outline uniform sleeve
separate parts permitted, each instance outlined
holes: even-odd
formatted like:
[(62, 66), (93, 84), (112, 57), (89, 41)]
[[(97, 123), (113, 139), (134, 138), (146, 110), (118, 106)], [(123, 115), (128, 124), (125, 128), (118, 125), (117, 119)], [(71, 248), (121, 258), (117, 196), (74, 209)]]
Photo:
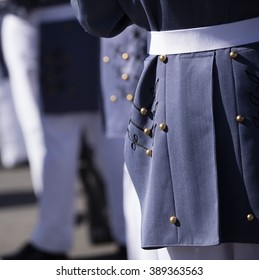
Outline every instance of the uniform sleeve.
[(75, 11), (77, 19), (82, 26), (88, 33), (101, 37), (112, 37), (120, 33), (128, 26), (132, 24), (130, 20), (123, 10), (119, 4), (117, 0), (70, 0), (72, 6)]

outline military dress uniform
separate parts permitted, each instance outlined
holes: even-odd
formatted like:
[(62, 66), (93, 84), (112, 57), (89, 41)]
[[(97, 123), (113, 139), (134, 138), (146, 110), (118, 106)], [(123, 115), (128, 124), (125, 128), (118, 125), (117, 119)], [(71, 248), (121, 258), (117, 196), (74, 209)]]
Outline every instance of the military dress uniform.
[(143, 68), (143, 62), (146, 55), (146, 31), (138, 26), (134, 25), (124, 30), (122, 33), (112, 38), (101, 38), (101, 78), (103, 113), (104, 124), (106, 136), (115, 148), (112, 152), (112, 157), (117, 167), (117, 175), (119, 178), (116, 193), (111, 188), (111, 195), (117, 202), (113, 204), (114, 211), (117, 211), (117, 217), (116, 222), (123, 217), (120, 216), (125, 216), (126, 243), (128, 259), (152, 259), (157, 258), (157, 254), (155, 250), (145, 250), (141, 249), (140, 238), (140, 207), (134, 187), (132, 187), (132, 182), (124, 165), (124, 158), (123, 154), (125, 133), (127, 128), (131, 107), (134, 97), (136, 86)]
[[(34, 190), (38, 197), (38, 217), (29, 241), (32, 245), (41, 250), (52, 253), (58, 258), (63, 257), (71, 249), (73, 242), (75, 211), (75, 181), (78, 172), (79, 154), (82, 134), (94, 154), (94, 161), (99, 170), (102, 168), (102, 160), (98, 147), (100, 138), (104, 137), (101, 128), (101, 119), (98, 111), (99, 79), (99, 39), (92, 36), (86, 36), (76, 20), (70, 4), (58, 0), (48, 2), (44, 1), (40, 4), (31, 8), (12, 10), (4, 15), (2, 31), (3, 50), (9, 73), (16, 109), (25, 139)], [(74, 44), (76, 39), (80, 45)], [(81, 66), (79, 62), (85, 61)]]
[[(149, 31), (150, 45), (143, 72), (137, 87), (128, 128), (125, 147), (125, 157), (127, 166), (140, 200), (142, 213), (142, 248), (172, 247), (176, 246), (189, 247), (211, 246), (212, 257), (214, 245), (225, 244), (254, 244), (258, 258), (259, 228), (259, 167), (258, 90), (259, 40), (257, 31), (259, 11), (258, 0), (245, 2), (228, 0), (214, 1), (190, 1), (153, 0), (127, 1), (100, 1), (72, 0), (78, 19), (88, 32), (107, 37), (116, 35), (133, 22)], [(150, 133), (144, 133), (148, 128)]]

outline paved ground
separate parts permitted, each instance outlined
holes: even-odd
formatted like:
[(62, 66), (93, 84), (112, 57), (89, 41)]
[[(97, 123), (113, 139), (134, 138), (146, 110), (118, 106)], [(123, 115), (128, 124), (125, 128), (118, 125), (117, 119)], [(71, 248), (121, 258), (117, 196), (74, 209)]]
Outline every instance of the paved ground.
[[(32, 189), (28, 166), (27, 168), (26, 166), (11, 170), (0, 169), (0, 255), (11, 252), (15, 250), (27, 241), (36, 219), (36, 201)], [(98, 245), (92, 243), (89, 237), (89, 224), (87, 220), (87, 206), (84, 199), (84, 194), (79, 181), (77, 184), (77, 197), (76, 204), (78, 211), (78, 217), (82, 217), (81, 218), (75, 227), (75, 240), (74, 245), (70, 253), (71, 258), (76, 259), (117, 259), (116, 254), (118, 248), (115, 244), (111, 242)]]

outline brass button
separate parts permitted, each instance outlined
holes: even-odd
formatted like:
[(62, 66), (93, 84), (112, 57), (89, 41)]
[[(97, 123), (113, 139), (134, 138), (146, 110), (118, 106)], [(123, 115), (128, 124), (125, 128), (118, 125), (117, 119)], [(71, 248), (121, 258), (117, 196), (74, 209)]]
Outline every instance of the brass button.
[(146, 115), (148, 111), (147, 109), (143, 107), (144, 108), (141, 108), (140, 112), (142, 115)]
[(124, 79), (125, 81), (129, 79), (129, 75), (125, 73), (124, 74), (123, 73), (121, 77), (123, 81)]
[(126, 99), (129, 101), (133, 101), (134, 97), (133, 94), (127, 94)]
[(150, 157), (152, 156), (152, 150), (151, 149), (147, 149), (146, 151), (146, 155)]
[(159, 129), (163, 131), (166, 130), (167, 126), (165, 123), (160, 123), (159, 128), (161, 128)]
[(112, 102), (116, 102), (117, 100), (117, 96), (116, 95), (112, 95), (111, 97), (110, 95), (110, 101)]
[(254, 218), (253, 214), (248, 214), (247, 216), (247, 220), (250, 222), (254, 220)]
[(245, 117), (241, 115), (237, 115), (236, 117), (236, 121), (239, 123), (243, 123), (245, 119)]
[(165, 55), (161, 55), (160, 54), (159, 59), (161, 62), (165, 62), (167, 60), (167, 56)]
[(150, 135), (151, 131), (151, 129), (147, 128), (144, 129), (144, 134), (146, 135)]
[(238, 53), (231, 51), (229, 54), (231, 58), (235, 59), (236, 57), (237, 59)]
[(104, 56), (103, 58), (103, 62), (106, 63), (107, 63), (111, 60), (110, 59), (108, 56)]
[(169, 219), (169, 220), (171, 224), (175, 224), (177, 221), (177, 217), (175, 216), (171, 216)]
[(127, 60), (129, 59), (129, 54), (125, 52), (121, 55), (122, 59)]

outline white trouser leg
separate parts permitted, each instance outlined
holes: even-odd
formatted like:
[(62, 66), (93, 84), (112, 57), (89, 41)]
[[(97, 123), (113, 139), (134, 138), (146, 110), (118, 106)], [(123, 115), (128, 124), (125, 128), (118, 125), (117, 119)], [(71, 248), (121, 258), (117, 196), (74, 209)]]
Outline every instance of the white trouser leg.
[(159, 259), (170, 260), (170, 259), (175, 260), (233, 260), (234, 258), (234, 244), (230, 243), (220, 244), (222, 245), (212, 246), (196, 246), (168, 247), (164, 249), (159, 252)]
[(14, 107), (13, 100), (10, 87), (10, 83), (8, 78), (3, 78), (0, 82), (0, 144), (0, 148), (1, 162), (3, 166), (7, 168), (11, 168), (23, 161), (27, 160), (27, 154), (24, 141), (19, 122), (18, 121)]
[(252, 244), (234, 243), (234, 250), (235, 260), (259, 260), (259, 244)]
[(157, 254), (158, 250), (145, 250), (141, 248), (141, 211), (138, 198), (135, 189), (128, 172), (126, 165), (124, 165), (124, 180), (123, 184), (124, 188), (124, 197), (123, 201), (124, 203), (124, 207), (126, 230), (126, 239), (128, 259), (133, 260), (155, 260), (159, 257)]
[(16, 111), (24, 137), (26, 147), (31, 170), (31, 174), (34, 188), (36, 193), (43, 188), (43, 183), (41, 179), (42, 170), (43, 168), (41, 159), (44, 157), (45, 149), (43, 130), (40, 111), (38, 75), (38, 32), (36, 27), (29, 22), (14, 15), (7, 15), (3, 17), (2, 28), (2, 39), (3, 53), (9, 73), (10, 78), (11, 90)]
[(254, 244), (232, 243), (225, 243), (215, 246), (207, 246), (203, 247), (199, 246), (174, 247), (170, 247), (159, 250), (159, 254), (158, 252), (159, 259), (168, 260), (172, 259), (173, 260), (259, 260), (259, 244)]

